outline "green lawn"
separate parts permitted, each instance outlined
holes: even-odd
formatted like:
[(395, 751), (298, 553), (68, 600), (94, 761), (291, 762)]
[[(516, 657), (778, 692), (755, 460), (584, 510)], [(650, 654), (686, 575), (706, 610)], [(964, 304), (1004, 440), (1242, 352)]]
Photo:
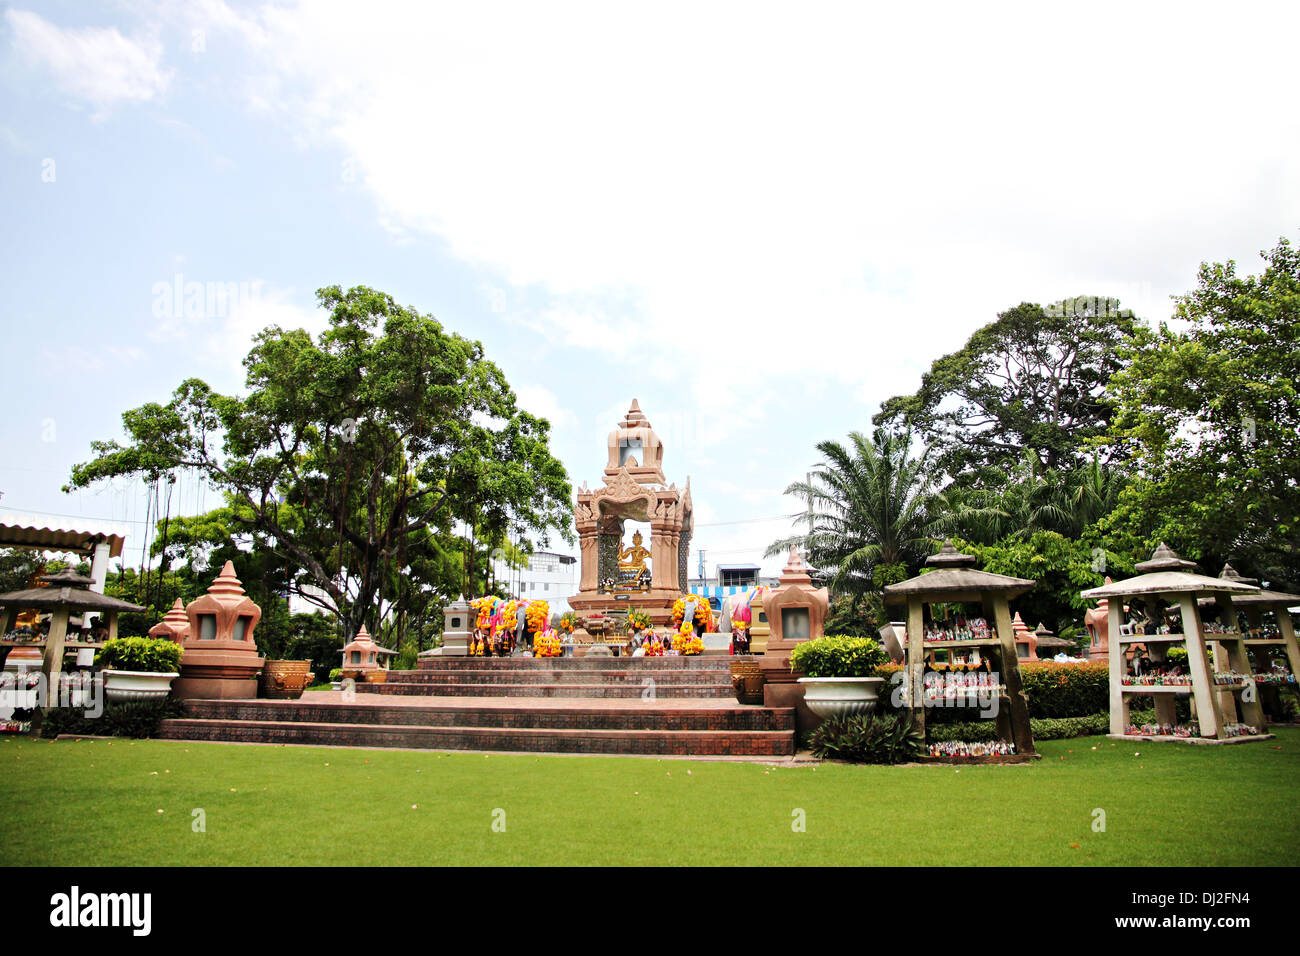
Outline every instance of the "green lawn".
[[(1091, 865), (1294, 865), (1300, 858), (1300, 730), (1281, 730), (1273, 742), (1223, 747), (1132, 743), (1090, 738), (1042, 743), (1043, 760), (1029, 766), (876, 768), (835, 765), (778, 769), (752, 764), (643, 759), (385, 751), (120, 740), (64, 742), (6, 738), (0, 744), (0, 862), (10, 865), (652, 864)], [(206, 833), (192, 830), (195, 808), (205, 811)], [(1105, 810), (1105, 832), (1093, 832), (1095, 808)], [(492, 830), (495, 810), (504, 810), (504, 833)], [(796, 809), (804, 812), (807, 832), (795, 832)]]

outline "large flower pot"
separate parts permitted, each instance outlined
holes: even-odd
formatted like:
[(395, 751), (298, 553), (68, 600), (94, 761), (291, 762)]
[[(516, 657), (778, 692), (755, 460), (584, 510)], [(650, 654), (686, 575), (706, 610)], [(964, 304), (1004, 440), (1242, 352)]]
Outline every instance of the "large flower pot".
[(103, 677), (105, 698), (110, 701), (143, 700), (158, 700), (166, 697), (170, 691), (172, 682), (180, 675), (174, 672), (142, 672), (105, 669), (101, 672)]
[(874, 710), (877, 703), (879, 686), (885, 681), (880, 677), (842, 677), (814, 678), (804, 677), (797, 681), (805, 688), (804, 700), (808, 708), (815, 714), (824, 719), (868, 713)]

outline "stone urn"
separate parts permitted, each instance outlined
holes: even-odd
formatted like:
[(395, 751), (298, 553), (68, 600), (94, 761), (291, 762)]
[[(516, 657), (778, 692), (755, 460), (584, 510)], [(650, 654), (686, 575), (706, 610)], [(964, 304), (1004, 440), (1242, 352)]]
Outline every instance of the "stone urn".
[(871, 713), (876, 707), (880, 685), (884, 683), (884, 677), (829, 677), (817, 678), (805, 677), (797, 680), (804, 690), (804, 703), (813, 713), (824, 719)]
[(164, 698), (169, 694), (172, 682), (180, 675), (176, 672), (154, 672), (105, 669), (101, 671), (105, 698), (110, 701), (147, 700), (155, 700)]

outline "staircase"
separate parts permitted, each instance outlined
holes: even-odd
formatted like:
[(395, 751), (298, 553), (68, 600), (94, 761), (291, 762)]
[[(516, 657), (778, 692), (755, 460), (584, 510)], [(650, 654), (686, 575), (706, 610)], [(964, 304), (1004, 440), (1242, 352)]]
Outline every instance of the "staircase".
[(389, 671), (386, 682), (357, 688), (367, 693), (449, 697), (532, 697), (594, 699), (733, 699), (729, 657), (699, 657), (657, 658), (427, 658), (420, 661), (416, 671)]
[(164, 739), (334, 746), (553, 753), (769, 758), (792, 757), (796, 750), (794, 709), (738, 705), (732, 696), (728, 658), (431, 658), (422, 660), (417, 671), (389, 672), (386, 684), (359, 684), (351, 698), (336, 692), (309, 692), (299, 700), (186, 700), (184, 717), (163, 721), (159, 735)]

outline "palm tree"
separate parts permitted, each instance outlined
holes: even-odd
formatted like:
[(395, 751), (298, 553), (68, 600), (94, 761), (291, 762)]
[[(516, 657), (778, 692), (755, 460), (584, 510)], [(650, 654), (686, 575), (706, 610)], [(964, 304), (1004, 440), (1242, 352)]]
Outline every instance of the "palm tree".
[(1070, 538), (1078, 538), (1087, 527), (1110, 512), (1117, 502), (1123, 476), (1095, 460), (1065, 473), (1046, 471), (1033, 452), (1026, 452), (1024, 459), (999, 483), (951, 490), (946, 493), (951, 510), (944, 530), (968, 541), (989, 545), (1005, 539), (1026, 539), (1039, 531), (1053, 531)]
[(830, 573), (831, 590), (858, 597), (906, 576), (934, 550), (943, 501), (935, 492), (928, 451), (913, 457), (910, 432), (896, 433), (879, 427), (868, 440), (860, 431), (850, 433), (848, 448), (835, 441), (825, 441), (816, 446), (824, 459), (807, 481), (792, 483), (784, 493), (805, 499), (814, 515), (811, 532), (775, 541), (765, 553), (772, 557), (796, 545), (803, 547), (811, 564)]

